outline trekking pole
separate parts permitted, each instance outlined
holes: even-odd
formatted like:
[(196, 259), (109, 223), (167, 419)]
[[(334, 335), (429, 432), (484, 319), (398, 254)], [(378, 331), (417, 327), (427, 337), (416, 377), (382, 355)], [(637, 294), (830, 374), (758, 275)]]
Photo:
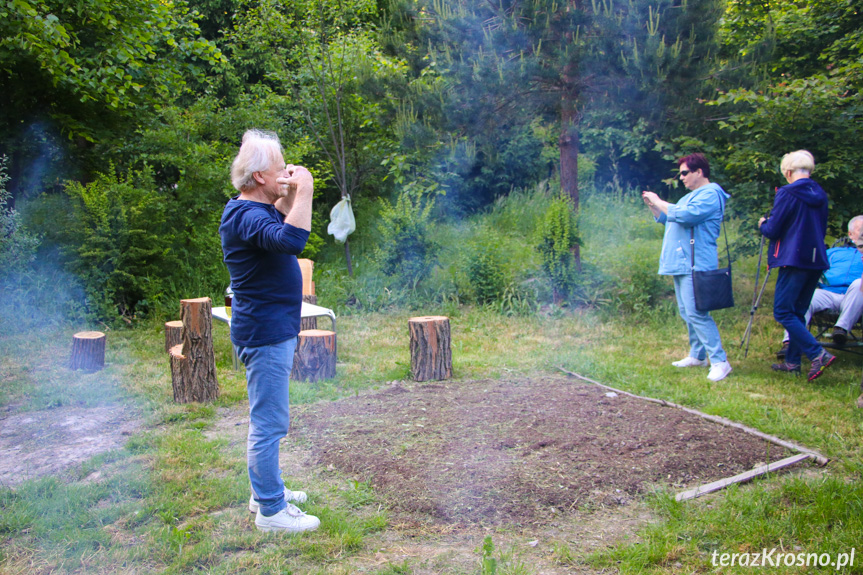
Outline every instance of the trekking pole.
[[(762, 261), (765, 236), (761, 235), (761, 240), (759, 250), (758, 266), (757, 264), (752, 306), (750, 310), (750, 316), (748, 324), (740, 344), (741, 348), (746, 342), (746, 350), (744, 356), (745, 358), (748, 351), (748, 344), (756, 310), (761, 297), (759, 293), (758, 286)], [(760, 293), (763, 293), (764, 288), (763, 286)]]
[(755, 305), (757, 298), (757, 293), (760, 274), (760, 268), (761, 268), (763, 252), (765, 240), (765, 236), (761, 235), (760, 245), (759, 250), (759, 255), (754, 285), (753, 302), (753, 306)]
[[(762, 296), (764, 292), (770, 276), (771, 268), (768, 267), (763, 283), (750, 312), (750, 319), (744, 335), (746, 345), (744, 353), (744, 358), (746, 358), (748, 354), (749, 342), (751, 334), (754, 317)], [(743, 345), (743, 341), (741, 341), (741, 348)]]

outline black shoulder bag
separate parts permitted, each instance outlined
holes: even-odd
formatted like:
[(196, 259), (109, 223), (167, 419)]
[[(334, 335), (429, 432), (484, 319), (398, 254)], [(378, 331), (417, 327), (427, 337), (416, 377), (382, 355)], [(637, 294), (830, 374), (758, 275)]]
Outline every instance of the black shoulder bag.
[(692, 268), (692, 277), (696, 309), (701, 312), (705, 312), (732, 307), (734, 306), (730, 253), (728, 245), (723, 213), (722, 225), (725, 238), (728, 267), (705, 271), (694, 271), (694, 254), (695, 248), (694, 227), (691, 231), (691, 239), (690, 243)]

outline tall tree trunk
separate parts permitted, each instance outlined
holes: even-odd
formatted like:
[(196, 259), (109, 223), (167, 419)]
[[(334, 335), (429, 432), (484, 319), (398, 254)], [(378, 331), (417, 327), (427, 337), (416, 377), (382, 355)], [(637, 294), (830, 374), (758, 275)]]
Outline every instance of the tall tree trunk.
[(352, 260), (349, 245), (349, 241), (346, 237), (345, 244), (345, 250), (347, 270), (350, 278), (352, 276)]
[[(578, 178), (578, 167), (577, 163), (579, 150), (578, 123), (579, 119), (576, 107), (576, 95), (565, 90), (561, 103), (561, 133), (559, 139), (560, 161), (560, 178), (562, 190), (569, 195), (573, 203), (573, 209), (578, 213), (579, 201)], [(579, 246), (575, 245), (572, 249), (577, 269), (581, 272), (580, 253)]]

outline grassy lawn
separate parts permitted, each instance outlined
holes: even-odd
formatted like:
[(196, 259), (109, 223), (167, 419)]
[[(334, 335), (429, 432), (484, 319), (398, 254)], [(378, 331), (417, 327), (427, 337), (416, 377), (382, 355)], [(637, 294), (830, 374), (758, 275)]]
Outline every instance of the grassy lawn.
[[(97, 374), (70, 373), (61, 366), (72, 331), (3, 339), (2, 398), (10, 413), (66, 406), (95, 406), (121, 403), (142, 414), (146, 425), (122, 449), (99, 456), (68, 476), (27, 481), (14, 489), (0, 489), (3, 573), (94, 572), (149, 572), (352, 573), (352, 559), (370, 552), (367, 541), (390, 528), (384, 501), (366, 485), (341, 478), (333, 489), (313, 491), (309, 511), (322, 516), (322, 530), (303, 537), (275, 537), (254, 531), (244, 507), (248, 492), (242, 446), (212, 432), (222, 409), (244, 406), (243, 373), (231, 371), (227, 330), (216, 325), (216, 350), (222, 396), (214, 406), (176, 405), (171, 401), (170, 378), (158, 325), (109, 333), (109, 367)], [(556, 548), (553, 554), (586, 568), (611, 568), (626, 572), (708, 571), (712, 551), (738, 553), (773, 547), (819, 553), (851, 552), (863, 533), (860, 447), (863, 418), (852, 404), (858, 393), (861, 359), (846, 354), (816, 383), (770, 372), (770, 353), (778, 340), (778, 329), (761, 313), (746, 361), (736, 348), (748, 317), (744, 308), (717, 313), (735, 371), (725, 382), (710, 383), (702, 370), (676, 370), (669, 363), (686, 352), (683, 328), (671, 313), (659, 313), (637, 322), (601, 317), (596, 312), (552, 313), (529, 318), (507, 318), (479, 308), (447, 309), (452, 321), (454, 374), (461, 379), (555, 372), (559, 366), (627, 391), (665, 399), (721, 415), (821, 451), (833, 460), (825, 470), (781, 474), (701, 500), (677, 504), (665, 490), (648, 495), (644, 501), (662, 520), (643, 526), (638, 539), (587, 555), (576, 548)], [(341, 355), (337, 378), (322, 384), (292, 383), (292, 399), (296, 405), (348, 396), (408, 377), (407, 318), (415, 313), (345, 315), (339, 322)], [(501, 568), (527, 573), (536, 572), (500, 550)], [(376, 573), (410, 573), (419, 568), (409, 562), (384, 565)], [(104, 481), (84, 481), (96, 469), (107, 469)], [(482, 552), (477, 541), (476, 568), (466, 572), (481, 572)]]

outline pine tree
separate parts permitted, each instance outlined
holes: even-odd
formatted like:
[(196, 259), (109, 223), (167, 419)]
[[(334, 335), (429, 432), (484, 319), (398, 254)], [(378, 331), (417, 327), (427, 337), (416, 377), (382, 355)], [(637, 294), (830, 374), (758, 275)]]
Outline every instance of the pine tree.
[[(651, 101), (647, 91), (659, 91), (652, 101), (660, 99), (664, 83), (695, 82), (694, 73), (702, 42), (712, 39), (712, 25), (718, 15), (715, 0), (684, 2), (677, 0), (513, 0), (478, 4), (463, 0), (432, 0), (430, 11), (436, 18), (431, 46), (436, 62), (444, 67), (453, 84), (450, 105), (466, 126), (492, 130), (502, 119), (520, 116), (525, 124), (538, 116), (557, 121), (560, 186), (569, 197), (576, 212), (579, 204), (578, 174), (579, 134), (585, 112), (598, 105), (621, 110), (621, 103), (636, 105)], [(657, 122), (653, 108), (641, 104), (640, 110)], [(578, 261), (578, 246), (573, 249)]]

